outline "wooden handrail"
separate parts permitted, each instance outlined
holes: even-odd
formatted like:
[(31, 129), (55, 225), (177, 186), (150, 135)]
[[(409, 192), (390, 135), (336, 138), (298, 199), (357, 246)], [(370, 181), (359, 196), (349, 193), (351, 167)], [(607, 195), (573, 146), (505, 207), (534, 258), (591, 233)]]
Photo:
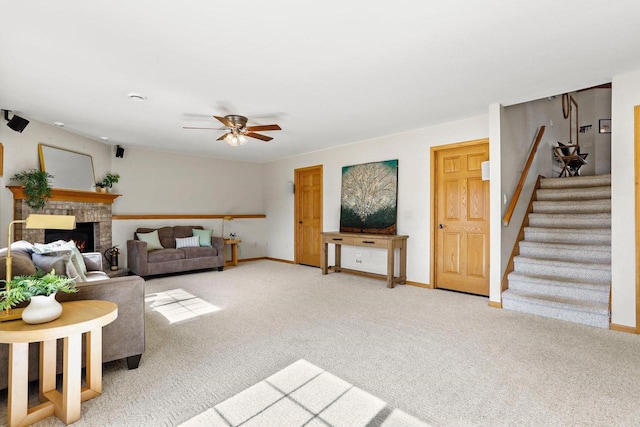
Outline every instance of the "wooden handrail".
[(529, 170), (535, 156), (536, 152), (545, 130), (545, 126), (544, 125), (539, 128), (537, 136), (529, 154), (528, 158), (521, 175), (517, 186), (508, 208), (503, 219), (503, 225), (506, 226), (508, 225), (518, 202), (521, 193)]

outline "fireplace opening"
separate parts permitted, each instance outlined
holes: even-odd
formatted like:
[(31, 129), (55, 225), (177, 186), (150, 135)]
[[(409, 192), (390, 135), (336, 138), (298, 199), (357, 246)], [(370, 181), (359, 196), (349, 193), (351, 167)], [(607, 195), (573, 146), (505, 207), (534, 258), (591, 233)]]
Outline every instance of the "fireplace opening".
[(59, 240), (64, 240), (66, 241), (73, 240), (80, 251), (81, 252), (91, 252), (95, 251), (94, 232), (94, 223), (90, 222), (86, 222), (82, 223), (76, 223), (76, 228), (72, 230), (49, 229), (45, 229), (45, 239), (44, 243), (50, 243)]

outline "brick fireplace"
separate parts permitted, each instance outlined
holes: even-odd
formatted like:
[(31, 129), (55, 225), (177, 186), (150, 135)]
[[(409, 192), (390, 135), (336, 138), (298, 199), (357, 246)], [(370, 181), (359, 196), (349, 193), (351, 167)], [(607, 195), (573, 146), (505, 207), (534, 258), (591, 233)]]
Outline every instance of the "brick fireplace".
[[(93, 223), (93, 232), (94, 250), (102, 253), (112, 246), (112, 209), (113, 201), (120, 195), (116, 194), (62, 189), (53, 189), (51, 197), (43, 210), (35, 211), (26, 204), (24, 192), (22, 186), (8, 186), (14, 196), (14, 220), (26, 219), (31, 213), (44, 214), (67, 215), (74, 215), (77, 223)], [(14, 232), (14, 240), (24, 240), (34, 243), (45, 243), (45, 230), (39, 229), (24, 229), (22, 224), (16, 224)], [(93, 251), (89, 247), (86, 251)]]

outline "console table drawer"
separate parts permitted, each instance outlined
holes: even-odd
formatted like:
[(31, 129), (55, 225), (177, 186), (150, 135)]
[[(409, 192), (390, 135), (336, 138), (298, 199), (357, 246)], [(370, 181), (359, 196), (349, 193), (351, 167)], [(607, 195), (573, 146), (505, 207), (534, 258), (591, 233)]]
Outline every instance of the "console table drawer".
[(354, 238), (352, 244), (356, 246), (369, 247), (382, 248), (386, 248), (388, 244), (387, 241), (388, 240), (378, 239), (358, 238)]
[(338, 237), (328, 236), (324, 239), (326, 243), (331, 243), (343, 245), (358, 245), (353, 237)]

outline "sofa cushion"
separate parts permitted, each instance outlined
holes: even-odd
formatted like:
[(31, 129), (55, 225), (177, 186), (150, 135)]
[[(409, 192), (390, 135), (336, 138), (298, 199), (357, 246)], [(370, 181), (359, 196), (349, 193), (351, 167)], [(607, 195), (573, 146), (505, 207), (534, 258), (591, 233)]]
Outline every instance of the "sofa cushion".
[(191, 247), (200, 247), (200, 241), (198, 236), (190, 236), (192, 237), (176, 238), (176, 249), (186, 248)]
[(195, 258), (208, 257), (217, 256), (218, 252), (217, 248), (209, 247), (190, 247), (186, 248), (179, 249), (184, 253), (186, 258)]
[(175, 226), (173, 227), (174, 231), (174, 237), (179, 238), (181, 238), (193, 236), (193, 229), (202, 229), (202, 226), (193, 226), (189, 225), (191, 226)]
[(110, 278), (105, 272), (101, 271), (88, 271), (88, 272), (86, 276), (86, 281), (88, 282), (101, 280), (110, 279)]
[[(12, 276), (19, 276), (32, 275), (36, 273), (36, 269), (30, 257), (20, 252), (14, 252), (12, 246)], [(4, 280), (6, 277), (6, 256), (0, 256), (0, 279)]]
[(207, 230), (194, 228), (195, 229), (192, 229), (193, 236), (198, 236), (199, 238), (199, 245), (203, 247), (210, 247), (212, 246), (211, 242), (211, 239), (213, 232), (212, 228)]
[(149, 252), (147, 259), (149, 263), (154, 263), (185, 259), (184, 249), (165, 248), (165, 249)]
[(161, 250), (165, 247), (161, 244), (157, 230), (147, 233), (141, 233), (137, 232), (136, 235), (140, 241), (147, 243), (147, 251)]

